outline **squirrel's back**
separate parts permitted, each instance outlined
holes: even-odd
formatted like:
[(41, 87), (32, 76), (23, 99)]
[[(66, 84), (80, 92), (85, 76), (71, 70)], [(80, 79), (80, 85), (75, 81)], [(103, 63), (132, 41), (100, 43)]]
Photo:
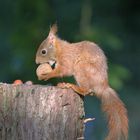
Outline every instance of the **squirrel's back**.
[(79, 50), (85, 53), (86, 52), (91, 55), (93, 56), (91, 57), (99, 56), (97, 57), (102, 57), (106, 58), (103, 51), (96, 43), (88, 41), (83, 41), (79, 42), (70, 44), (75, 48), (77, 47)]

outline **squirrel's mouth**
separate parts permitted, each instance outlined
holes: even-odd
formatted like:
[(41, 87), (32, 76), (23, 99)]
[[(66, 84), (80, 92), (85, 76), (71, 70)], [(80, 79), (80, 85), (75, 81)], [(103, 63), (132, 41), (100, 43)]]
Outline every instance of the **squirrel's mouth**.
[(48, 61), (48, 64), (52, 67), (50, 68), (54, 69), (56, 68), (56, 64), (57, 64), (55, 60), (52, 60)]

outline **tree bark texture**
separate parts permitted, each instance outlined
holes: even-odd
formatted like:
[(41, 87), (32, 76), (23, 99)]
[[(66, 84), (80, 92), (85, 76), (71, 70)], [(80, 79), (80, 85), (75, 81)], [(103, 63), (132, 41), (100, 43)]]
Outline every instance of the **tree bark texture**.
[(62, 89), (50, 86), (30, 85), (20, 85), (0, 84), (0, 140), (76, 140), (80, 139), (83, 135), (84, 127), (83, 120), (84, 116), (84, 112), (83, 101), (79, 95), (75, 93), (71, 90), (66, 89)]

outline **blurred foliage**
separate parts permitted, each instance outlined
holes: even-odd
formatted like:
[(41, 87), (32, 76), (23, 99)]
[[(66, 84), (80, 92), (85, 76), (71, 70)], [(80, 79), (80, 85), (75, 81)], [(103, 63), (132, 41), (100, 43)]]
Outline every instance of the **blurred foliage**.
[[(139, 91), (140, 77), (140, 49), (139, 45), (140, 33), (140, 2), (135, 0), (116, 0), (118, 1), (107, 0), (104, 2), (100, 0), (70, 0), (72, 1), (64, 0), (29, 0), (5, 0), (0, 2), (0, 67), (1, 65), (0, 74), (1, 82), (6, 82), (10, 83), (17, 79), (21, 79), (24, 81), (31, 80), (35, 83), (39, 83), (36, 76), (35, 71), (36, 71), (35, 56), (37, 49), (42, 40), (47, 37), (50, 25), (57, 22), (59, 30), (59, 36), (63, 39), (71, 42), (75, 42), (83, 40), (88, 40), (96, 42), (104, 51), (108, 59), (110, 84), (119, 91), (121, 97), (128, 107), (128, 113), (130, 116), (130, 140), (139, 140), (140, 138), (139, 131), (140, 123), (138, 106), (140, 105), (138, 99), (140, 99)], [(99, 139), (103, 139), (105, 133), (101, 135), (101, 132), (105, 132), (103, 126), (103, 121), (100, 121), (102, 114), (98, 111), (101, 109), (95, 106), (98, 105), (98, 101), (94, 101), (96, 104), (92, 104), (94, 99), (86, 97), (88, 98), (85, 100), (92, 100), (86, 103), (87, 117), (90, 113), (96, 116), (95, 130), (97, 133), (93, 132), (95, 138)], [(56, 79), (54, 80), (50, 80), (49, 83), (53, 83), (57, 81)], [(91, 136), (88, 140), (92, 140)], [(88, 106), (94, 106), (93, 108)]]

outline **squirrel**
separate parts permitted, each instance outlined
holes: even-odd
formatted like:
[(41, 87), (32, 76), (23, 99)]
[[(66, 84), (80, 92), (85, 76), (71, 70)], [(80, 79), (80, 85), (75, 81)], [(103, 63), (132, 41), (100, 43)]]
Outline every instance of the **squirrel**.
[(57, 35), (57, 26), (55, 23), (50, 29), (49, 33), (46, 39), (42, 42), (37, 51), (36, 56), (36, 63), (39, 64), (47, 63), (54, 68), (52, 70), (50, 73), (45, 73), (39, 76), (39, 80), (47, 80), (56, 77), (73, 76), (77, 84), (67, 83), (59, 83), (58, 86), (62, 88), (70, 88), (79, 94), (84, 96), (87, 95), (94, 95), (101, 100), (102, 109), (105, 113), (108, 121), (108, 134), (105, 140), (127, 140), (128, 134), (128, 122), (127, 111), (124, 104), (118, 96), (116, 92), (110, 87), (108, 82), (107, 63), (106, 57), (102, 49), (96, 44), (92, 42), (88, 41), (83, 41), (76, 43), (70, 43), (61, 39)]

